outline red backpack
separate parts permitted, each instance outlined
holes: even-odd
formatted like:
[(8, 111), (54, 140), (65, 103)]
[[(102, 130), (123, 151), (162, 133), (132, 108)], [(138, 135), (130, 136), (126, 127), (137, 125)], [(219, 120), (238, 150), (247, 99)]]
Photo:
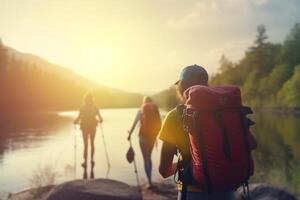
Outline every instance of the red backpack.
[(240, 91), (238, 87), (233, 86), (211, 87), (196, 85), (185, 91), (184, 95), (187, 100), (185, 107), (181, 110), (185, 129), (189, 136), (191, 159), (189, 163), (189, 176), (192, 177), (192, 182), (185, 177), (181, 177), (183, 185), (183, 193), (186, 192), (186, 184), (194, 184), (200, 187), (203, 191), (212, 192), (227, 192), (235, 190), (247, 182), (249, 178), (253, 173), (253, 163), (249, 146), (248, 139), (249, 124), (246, 117), (245, 109), (242, 105)]
[(147, 137), (156, 137), (160, 129), (161, 125), (161, 121), (159, 111), (157, 106), (153, 103), (145, 103), (141, 108), (141, 121), (140, 134)]

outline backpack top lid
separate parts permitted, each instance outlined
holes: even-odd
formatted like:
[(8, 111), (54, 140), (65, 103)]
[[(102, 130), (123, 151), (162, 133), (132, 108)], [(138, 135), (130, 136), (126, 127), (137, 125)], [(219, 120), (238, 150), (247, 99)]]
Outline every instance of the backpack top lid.
[(184, 92), (184, 96), (186, 99), (186, 105), (188, 109), (207, 111), (226, 109), (233, 108), (241, 107), (242, 103), (241, 102), (241, 96), (240, 89), (236, 86), (230, 86), (232, 85), (224, 86), (208, 86), (196, 85), (189, 88)]

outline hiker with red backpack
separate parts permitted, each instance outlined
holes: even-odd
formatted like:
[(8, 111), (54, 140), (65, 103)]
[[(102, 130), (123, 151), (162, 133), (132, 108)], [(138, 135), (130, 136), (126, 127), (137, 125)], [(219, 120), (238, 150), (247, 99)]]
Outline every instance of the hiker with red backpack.
[(144, 161), (144, 166), (148, 181), (148, 187), (150, 190), (153, 186), (151, 177), (152, 173), (152, 166), (151, 155), (156, 139), (157, 136), (161, 126), (161, 122), (159, 110), (156, 104), (152, 101), (151, 97), (146, 96), (143, 100), (143, 103), (141, 107), (138, 111), (136, 115), (135, 119), (131, 128), (128, 132), (129, 134), (127, 139), (130, 141), (131, 140), (131, 136), (138, 122), (140, 122), (139, 139), (140, 146), (142, 153)]
[[(178, 106), (172, 110), (166, 115), (161, 129), (159, 138), (163, 141), (159, 170), (161, 175), (165, 178), (174, 175), (178, 184), (178, 200), (211, 199), (221, 200), (222, 199), (234, 199), (234, 191), (242, 185), (246, 195), (249, 198), (247, 191), (248, 181), (253, 174), (254, 165), (251, 156), (251, 150), (257, 149), (257, 142), (250, 130), (250, 126), (254, 124), (246, 115), (252, 113), (251, 109), (242, 105), (240, 91), (238, 87), (234, 86), (224, 86), (214, 87), (208, 86), (208, 75), (206, 71), (203, 67), (196, 65), (192, 65), (183, 69), (176, 84), (178, 94), (184, 104)], [(178, 157), (178, 162), (173, 164), (173, 159), (176, 154)]]

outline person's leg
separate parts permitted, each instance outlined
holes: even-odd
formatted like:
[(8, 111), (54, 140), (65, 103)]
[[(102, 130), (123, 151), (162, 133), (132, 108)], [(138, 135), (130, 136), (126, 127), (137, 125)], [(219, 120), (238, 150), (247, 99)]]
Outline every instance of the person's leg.
[(87, 179), (87, 166), (85, 166), (87, 165), (83, 166), (83, 179)]
[(152, 183), (152, 178), (151, 180), (152, 172), (152, 166), (151, 155), (154, 144), (154, 143), (150, 138), (150, 140), (144, 137), (140, 137), (140, 145), (144, 161), (144, 166), (148, 181), (148, 182), (151, 187)]
[(88, 132), (86, 130), (82, 130), (83, 141), (84, 145), (84, 150), (83, 154), (84, 162), (82, 164), (83, 167), (86, 167), (87, 160), (88, 150)]
[(147, 147), (147, 154), (146, 152), (148, 161), (149, 165), (148, 163), (148, 169), (147, 167), (148, 172), (147, 173), (149, 178), (148, 179), (151, 185), (152, 183), (152, 161), (151, 157), (155, 141), (156, 140), (154, 140), (151, 138), (147, 141), (146, 142), (148, 146)]
[(95, 147), (94, 142), (96, 131), (96, 129), (92, 129), (90, 133), (90, 137), (91, 147), (91, 161), (92, 167), (94, 164), (94, 157)]

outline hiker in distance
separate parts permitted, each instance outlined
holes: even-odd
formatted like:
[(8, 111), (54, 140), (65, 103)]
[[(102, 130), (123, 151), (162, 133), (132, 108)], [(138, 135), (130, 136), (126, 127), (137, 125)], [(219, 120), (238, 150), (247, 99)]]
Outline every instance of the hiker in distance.
[[(257, 143), (255, 138), (250, 131), (250, 126), (255, 123), (245, 116), (251, 113), (251, 109), (242, 106), (240, 92), (239, 88), (234, 86), (224, 86), (214, 87), (208, 86), (208, 75), (206, 71), (203, 67), (196, 65), (191, 65), (183, 69), (176, 84), (178, 96), (182, 99), (183, 105), (179, 105), (168, 113), (163, 122), (159, 137), (163, 142), (159, 170), (160, 174), (165, 178), (176, 174), (178, 187), (178, 200), (214, 199), (219, 200), (226, 199), (234, 199), (234, 190), (241, 186), (246, 190), (247, 182), (250, 176), (253, 175), (253, 162), (251, 156), (251, 150), (257, 149)], [(173, 163), (173, 156), (178, 155), (178, 163)], [(249, 194), (245, 191), (245, 195)]]
[(81, 107), (80, 108), (78, 117), (74, 120), (74, 124), (80, 124), (80, 128), (82, 132), (82, 134), (84, 145), (84, 150), (83, 154), (84, 162), (82, 163), (82, 167), (86, 168), (87, 167), (88, 147), (88, 140), (90, 140), (91, 150), (91, 167), (93, 168), (95, 163), (94, 161), (94, 157), (95, 147), (94, 142), (96, 131), (97, 124), (103, 122), (103, 120), (100, 114), (99, 109), (95, 106), (93, 95), (89, 93), (85, 95), (83, 103)]
[(131, 141), (131, 136), (138, 122), (140, 122), (139, 137), (139, 142), (143, 157), (144, 161), (144, 166), (148, 181), (148, 186), (147, 186), (150, 190), (153, 186), (151, 177), (152, 173), (152, 166), (151, 155), (156, 139), (157, 136), (161, 126), (161, 122), (159, 110), (156, 104), (152, 101), (151, 97), (145, 96), (143, 100), (143, 103), (141, 107), (138, 111), (136, 115), (135, 119), (130, 130), (128, 132), (129, 134), (127, 139)]

